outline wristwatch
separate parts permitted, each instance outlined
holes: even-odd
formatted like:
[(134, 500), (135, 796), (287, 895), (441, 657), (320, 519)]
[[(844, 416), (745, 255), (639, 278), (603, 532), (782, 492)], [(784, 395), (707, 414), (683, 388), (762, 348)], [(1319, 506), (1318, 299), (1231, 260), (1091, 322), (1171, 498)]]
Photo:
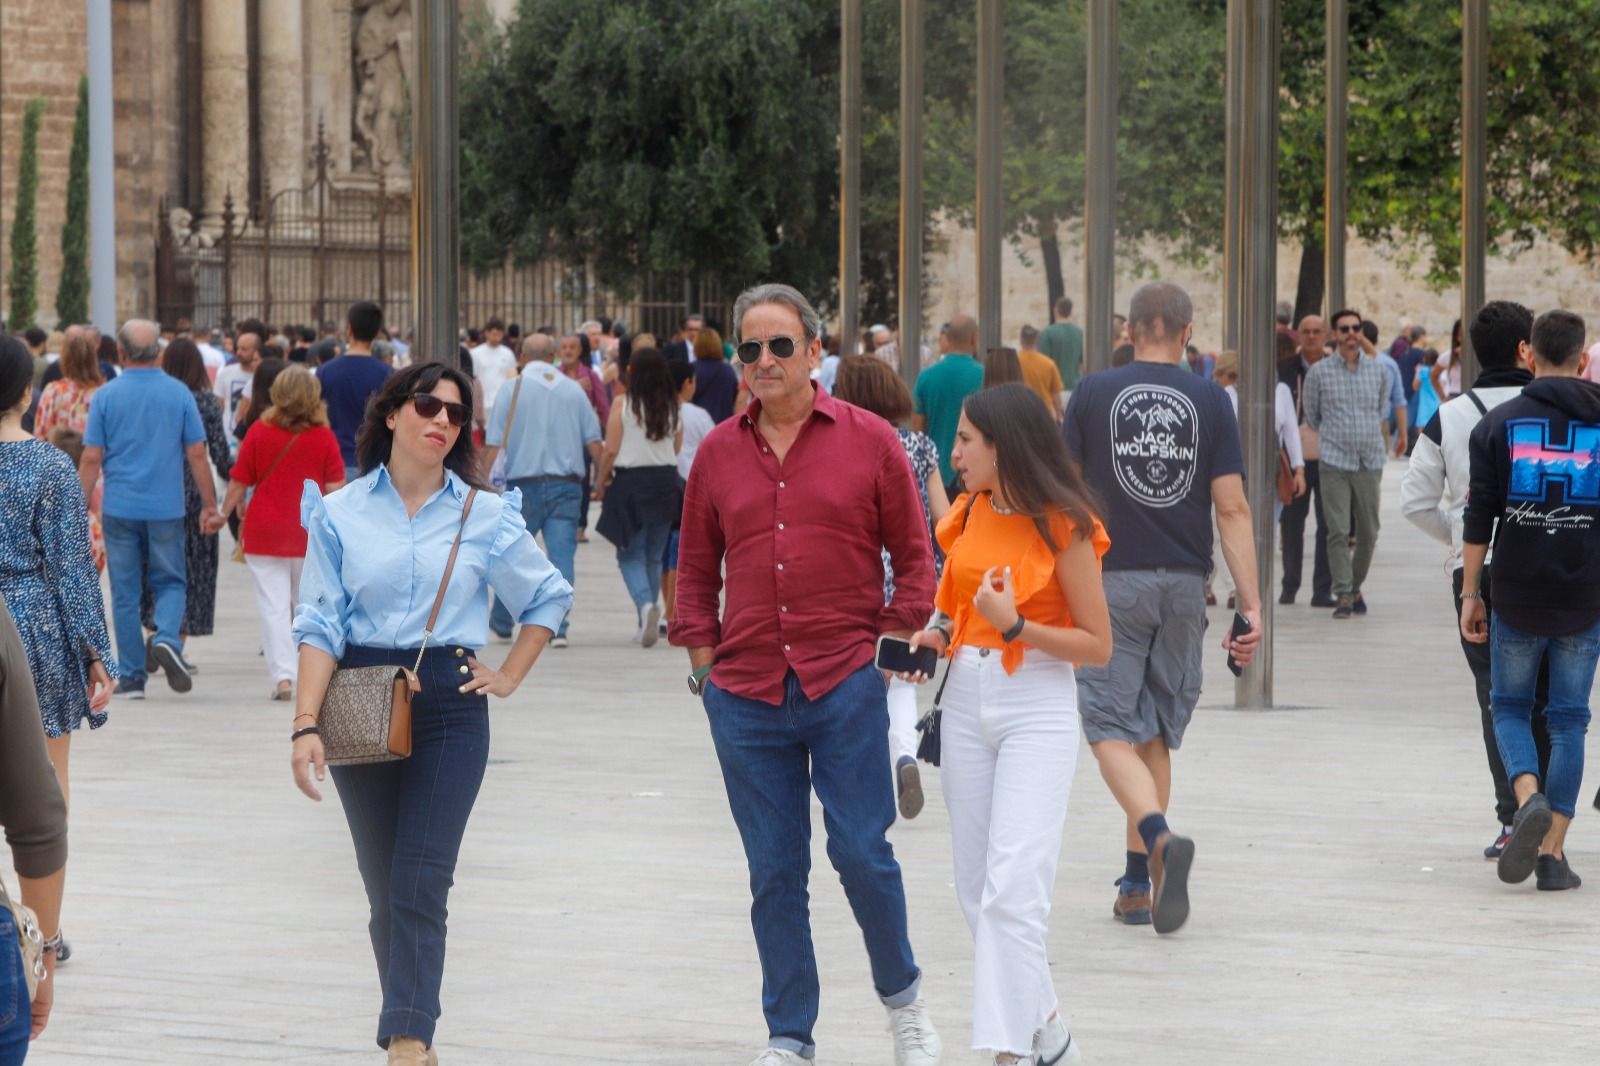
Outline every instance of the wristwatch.
[(713, 668), (710, 664), (693, 670), (688, 676), (687, 682), (689, 690), (694, 697), (702, 695), (705, 682)]

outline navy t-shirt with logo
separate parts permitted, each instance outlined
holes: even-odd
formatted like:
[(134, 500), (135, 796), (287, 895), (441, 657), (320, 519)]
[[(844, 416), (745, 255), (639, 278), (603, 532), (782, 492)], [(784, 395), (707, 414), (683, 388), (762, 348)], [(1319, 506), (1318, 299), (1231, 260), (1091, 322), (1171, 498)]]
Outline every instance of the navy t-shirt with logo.
[(1137, 361), (1083, 377), (1071, 397), (1062, 429), (1066, 444), (1108, 510), (1103, 519), (1112, 543), (1101, 564), (1105, 570), (1141, 570), (1179, 568), (1204, 573), (1212, 566), (1211, 480), (1220, 476), (1243, 473), (1243, 459), (1237, 422), (1229, 398), (1221, 386), (1178, 365)]

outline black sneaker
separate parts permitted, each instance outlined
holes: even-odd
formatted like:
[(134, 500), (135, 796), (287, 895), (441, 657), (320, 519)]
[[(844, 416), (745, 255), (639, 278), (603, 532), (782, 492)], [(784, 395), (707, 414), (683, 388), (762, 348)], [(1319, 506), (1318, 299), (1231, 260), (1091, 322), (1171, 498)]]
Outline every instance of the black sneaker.
[(165, 674), (167, 682), (173, 691), (179, 693), (186, 693), (193, 688), (193, 678), (184, 663), (179, 651), (171, 645), (161, 642), (152, 642), (152, 653)]
[(1576, 889), (1581, 886), (1581, 878), (1571, 869), (1565, 856), (1539, 855), (1536, 862), (1536, 889), (1543, 891), (1558, 891)]
[(1534, 873), (1539, 846), (1552, 825), (1552, 813), (1544, 794), (1536, 793), (1516, 811), (1510, 835), (1497, 861), (1499, 879), (1508, 884), (1521, 883)]
[(1310, 606), (1318, 608), (1333, 608), (1337, 606), (1337, 601), (1331, 597), (1313, 597), (1310, 602)]
[(1499, 858), (1511, 836), (1511, 828), (1503, 825), (1494, 843), (1484, 849), (1483, 853), (1485, 860), (1494, 861)]
[(1367, 613), (1367, 605), (1362, 595), (1358, 594), (1354, 598), (1352, 608), (1355, 614), (1364, 615)]
[(1296, 593), (1286, 591), (1281, 593), (1278, 602), (1281, 605), (1291, 605), (1295, 603)]
[(137, 700), (143, 700), (145, 696), (144, 682), (125, 678), (119, 680), (114, 691), (114, 696), (119, 698)]
[(1337, 620), (1345, 620), (1351, 618), (1353, 611), (1353, 607), (1352, 603), (1348, 597), (1341, 597), (1338, 601), (1332, 613), (1332, 617)]
[(69, 961), (73, 954), (72, 949), (70, 944), (64, 935), (64, 931), (61, 931), (59, 944), (55, 954), (57, 966), (64, 964)]

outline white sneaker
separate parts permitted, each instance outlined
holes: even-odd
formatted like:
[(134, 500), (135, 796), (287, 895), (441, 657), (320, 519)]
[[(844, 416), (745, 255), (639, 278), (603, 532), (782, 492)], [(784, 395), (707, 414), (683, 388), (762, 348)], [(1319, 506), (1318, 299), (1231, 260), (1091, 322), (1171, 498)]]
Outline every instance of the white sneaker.
[(557, 635), (551, 639), (549, 647), (559, 649), (563, 649), (569, 646), (568, 638), (564, 635)]
[(659, 605), (653, 604), (646, 610), (641, 633), (641, 646), (647, 648), (654, 646), (660, 638), (659, 627), (661, 612)]
[(798, 1054), (787, 1050), (769, 1047), (756, 1057), (749, 1066), (810, 1066), (809, 1062)]
[(889, 1028), (894, 1037), (895, 1066), (938, 1066), (941, 1060), (942, 1044), (929, 1018), (924, 1001), (919, 998), (903, 1008), (889, 1010)]
[(1049, 1020), (1035, 1039), (1035, 1055), (1032, 1061), (1037, 1066), (1064, 1066), (1081, 1062), (1081, 1053), (1079, 1045), (1058, 1013)]

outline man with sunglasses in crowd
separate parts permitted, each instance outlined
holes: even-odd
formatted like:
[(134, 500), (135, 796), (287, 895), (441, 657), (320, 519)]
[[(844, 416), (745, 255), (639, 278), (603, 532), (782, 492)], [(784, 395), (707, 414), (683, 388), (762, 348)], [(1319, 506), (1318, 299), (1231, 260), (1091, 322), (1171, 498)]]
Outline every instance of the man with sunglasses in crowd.
[[(1342, 620), (1367, 611), (1362, 589), (1374, 553), (1378, 534), (1381, 477), (1387, 456), (1383, 434), (1383, 421), (1391, 415), (1389, 373), (1380, 363), (1363, 357), (1362, 318), (1355, 310), (1338, 310), (1331, 319), (1337, 353), (1316, 363), (1306, 375), (1302, 409), (1307, 424), (1320, 435), (1320, 478), (1330, 568), (1335, 599), (1333, 618)], [(1349, 538), (1353, 522), (1355, 539), (1353, 553)]]
[[(829, 854), (864, 937), (876, 993), (889, 1013), (897, 1066), (937, 1066), (941, 1046), (920, 996), (921, 975), (910, 947), (902, 874), (885, 835), (897, 812), (888, 754), (886, 685), (873, 660), (879, 635), (909, 636), (931, 613), (934, 589), (933, 555), (911, 467), (891, 425), (816, 388), (810, 374), (821, 365), (821, 319), (806, 299), (789, 285), (767, 284), (745, 291), (734, 306), (735, 349), (753, 399), (748, 408), (717, 426), (701, 443), (687, 483), (682, 519), (676, 608), (668, 639), (690, 653), (689, 690), (703, 699), (732, 812), (746, 851), (769, 1042), (751, 1066), (804, 1066), (813, 1056), (819, 989), (808, 912), (812, 790), (823, 805)], [(887, 547), (896, 579), (892, 602), (883, 602), (882, 549)], [(718, 614), (726, 569), (726, 608)]]

